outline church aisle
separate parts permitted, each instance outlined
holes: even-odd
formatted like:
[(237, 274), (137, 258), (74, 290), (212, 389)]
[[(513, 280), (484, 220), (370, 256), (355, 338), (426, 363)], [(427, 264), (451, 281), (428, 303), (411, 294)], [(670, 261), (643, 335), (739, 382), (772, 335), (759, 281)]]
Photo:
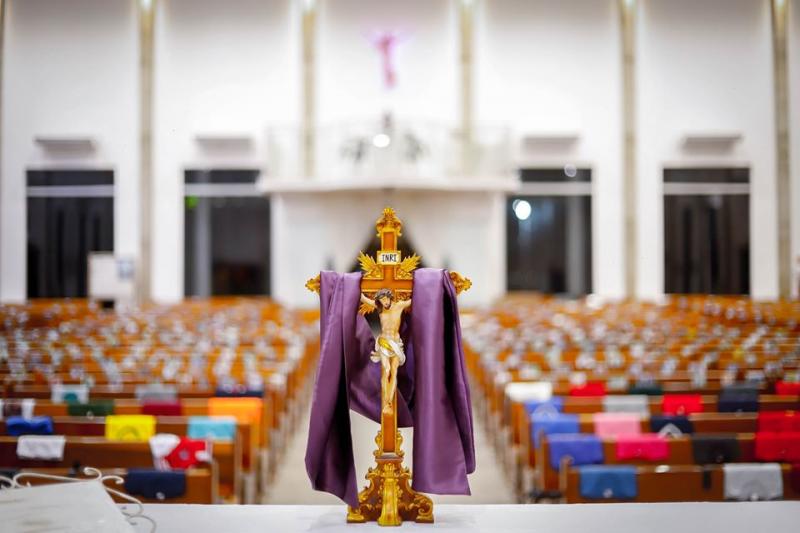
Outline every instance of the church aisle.
[[(326, 493), (312, 490), (305, 471), (304, 459), (308, 430), (309, 411), (307, 409), (305, 415), (298, 426), (298, 430), (289, 441), (287, 450), (284, 456), (271, 491), (265, 496), (263, 504), (341, 504), (339, 499)], [(453, 504), (506, 504), (515, 503), (509, 484), (487, 438), (481, 420), (476, 416), (474, 420), (477, 468), (475, 473), (469, 478), (473, 496), (441, 496), (433, 495), (434, 502)], [(373, 463), (374, 438), (379, 426), (358, 414), (351, 412), (352, 433), (359, 488), (363, 488), (365, 472)], [(413, 430), (403, 429), (404, 443), (403, 447), (408, 460), (407, 465), (411, 465)]]

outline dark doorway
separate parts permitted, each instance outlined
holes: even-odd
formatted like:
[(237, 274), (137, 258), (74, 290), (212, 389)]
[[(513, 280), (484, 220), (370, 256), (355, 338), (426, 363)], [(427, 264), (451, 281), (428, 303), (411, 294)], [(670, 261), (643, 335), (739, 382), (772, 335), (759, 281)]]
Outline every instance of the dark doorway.
[[(522, 172), (522, 194), (508, 197), (506, 210), (507, 225), (507, 287), (509, 291), (520, 290), (575, 296), (591, 293), (592, 287), (591, 184), (591, 170), (568, 168), (562, 169), (527, 169)], [(524, 194), (527, 189), (533, 194)]]
[(204, 171), (186, 171), (185, 223), (185, 250), (184, 263), (185, 295), (190, 296), (236, 295), (270, 295), (270, 204), (268, 198), (259, 195), (255, 188), (258, 170), (228, 170), (216, 169)]
[(666, 169), (665, 174), (664, 218), (665, 258), (665, 293), (748, 294), (750, 289), (750, 240), (749, 195), (746, 191), (749, 175), (748, 169)]
[(112, 252), (114, 248), (114, 220), (113, 171), (48, 170), (44, 171), (28, 171), (27, 176), (27, 293), (29, 298), (81, 298), (87, 296), (88, 253), (93, 252)]

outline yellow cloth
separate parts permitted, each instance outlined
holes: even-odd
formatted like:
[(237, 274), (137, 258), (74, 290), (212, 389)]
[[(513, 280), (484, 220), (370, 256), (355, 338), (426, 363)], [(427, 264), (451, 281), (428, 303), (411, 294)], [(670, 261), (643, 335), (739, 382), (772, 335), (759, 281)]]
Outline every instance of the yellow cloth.
[(105, 418), (105, 435), (106, 439), (118, 441), (146, 442), (156, 433), (156, 417), (149, 415), (110, 415)]
[(263, 403), (260, 398), (244, 397), (213, 397), (208, 399), (208, 410), (210, 416), (233, 416), (239, 424), (249, 424), (251, 427), (251, 438), (256, 446), (261, 441), (260, 436), (260, 428), (261, 424)]

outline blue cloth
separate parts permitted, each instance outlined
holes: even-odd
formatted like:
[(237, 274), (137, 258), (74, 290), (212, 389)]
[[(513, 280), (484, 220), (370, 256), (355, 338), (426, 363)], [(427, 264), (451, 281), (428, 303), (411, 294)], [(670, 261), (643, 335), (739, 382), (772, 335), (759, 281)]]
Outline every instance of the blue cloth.
[(535, 446), (538, 447), (540, 442), (540, 435), (542, 432), (547, 436), (558, 434), (563, 434), (580, 433), (579, 420), (578, 415), (572, 414), (566, 414), (544, 415), (533, 415), (531, 418), (532, 423), (531, 427), (532, 437)]
[(670, 415), (650, 415), (650, 428), (653, 433), (657, 433), (666, 425), (671, 424), (678, 428), (682, 433), (689, 434), (694, 433), (694, 428), (692, 423), (686, 416)]
[(592, 465), (579, 467), (580, 489), (580, 495), (585, 498), (596, 499), (635, 499), (638, 494), (637, 474), (636, 467), (631, 465)]
[(191, 438), (200, 439), (204, 439), (209, 438), (213, 440), (231, 441), (234, 440), (236, 433), (236, 421), (232, 418), (222, 418), (199, 416), (191, 416), (188, 421), (187, 436)]
[(549, 411), (551, 407), (555, 411), (560, 413), (563, 412), (564, 401), (563, 397), (556, 396), (544, 401), (540, 400), (529, 400), (524, 403), (526, 411), (529, 415), (534, 415), (536, 410), (543, 407)]
[(147, 498), (162, 500), (179, 497), (185, 494), (186, 490), (186, 476), (185, 471), (161, 471), (150, 469), (129, 469), (125, 478), (124, 486), (127, 493), (136, 496), (143, 496)]
[(562, 458), (568, 456), (572, 458), (572, 465), (578, 466), (581, 465), (598, 464), (604, 462), (604, 454), (602, 441), (595, 434), (555, 434), (548, 437), (550, 465), (554, 469), (559, 471)]
[(718, 397), (718, 412), (758, 412), (759, 406), (758, 391), (744, 388), (740, 389), (723, 390)]
[(53, 435), (53, 425), (52, 418), (48, 416), (40, 416), (27, 419), (20, 416), (16, 416), (6, 419), (6, 433), (10, 436), (33, 435)]

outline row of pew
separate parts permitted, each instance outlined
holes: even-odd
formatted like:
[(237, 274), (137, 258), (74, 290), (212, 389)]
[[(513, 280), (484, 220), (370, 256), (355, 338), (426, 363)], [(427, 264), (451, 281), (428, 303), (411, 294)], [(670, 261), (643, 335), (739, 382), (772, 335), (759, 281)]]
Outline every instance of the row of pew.
[(576, 502), (599, 501), (698, 501), (800, 498), (800, 413), (800, 378), (798, 374), (800, 350), (800, 304), (793, 302), (756, 303), (746, 299), (725, 297), (675, 296), (656, 303), (599, 301), (593, 297), (577, 301), (528, 295), (512, 297), (464, 318), (466, 360), (473, 382), (475, 407), (485, 421), (520, 502), (539, 501)]
[(214, 298), (186, 301), (180, 304), (111, 311), (84, 300), (35, 301), (25, 305), (0, 307), (0, 475), (8, 478), (21, 474), (65, 475), (79, 478), (93, 475), (86, 466), (123, 477), (125, 490), (142, 501), (181, 503), (258, 503), (270, 492), (286, 439), (295, 428), (308, 395), (318, 349), (318, 315), (313, 312), (294, 312), (264, 298)]

